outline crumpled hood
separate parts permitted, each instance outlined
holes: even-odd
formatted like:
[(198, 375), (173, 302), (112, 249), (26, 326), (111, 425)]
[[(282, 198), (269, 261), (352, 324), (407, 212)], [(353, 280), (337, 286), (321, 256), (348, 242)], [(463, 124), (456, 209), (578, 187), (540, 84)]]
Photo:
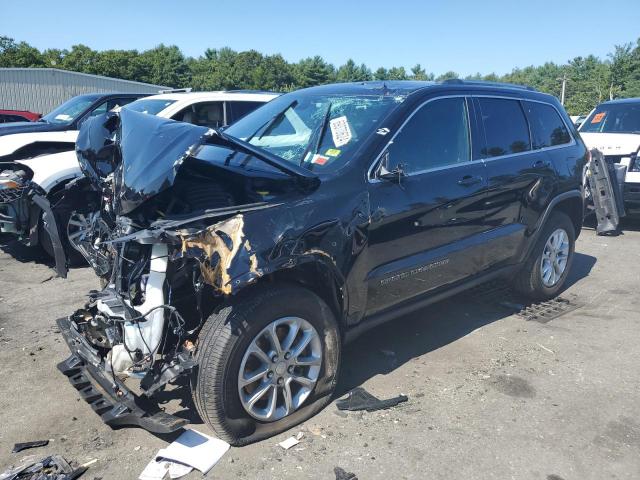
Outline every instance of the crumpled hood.
[(586, 133), (580, 133), (584, 142), (589, 149), (595, 148), (599, 150), (605, 155), (628, 155), (636, 153), (640, 146), (640, 134), (608, 133)]
[(123, 109), (118, 113), (110, 113), (92, 118), (85, 122), (81, 128), (76, 145), (78, 160), (84, 173), (98, 183), (113, 172), (115, 192), (114, 206), (117, 214), (127, 214), (149, 199), (173, 185), (178, 170), (183, 161), (200, 145), (205, 142), (207, 134), (211, 130), (207, 128)]

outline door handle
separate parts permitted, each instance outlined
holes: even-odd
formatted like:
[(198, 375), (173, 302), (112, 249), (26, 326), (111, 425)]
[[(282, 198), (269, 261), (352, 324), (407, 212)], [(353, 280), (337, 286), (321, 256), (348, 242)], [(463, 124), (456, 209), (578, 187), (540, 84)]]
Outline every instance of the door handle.
[(456, 183), (461, 186), (469, 186), (482, 182), (482, 177), (478, 176), (466, 175)]
[(550, 164), (548, 161), (538, 160), (537, 161), (533, 163), (532, 167), (538, 169), (547, 168), (551, 165)]

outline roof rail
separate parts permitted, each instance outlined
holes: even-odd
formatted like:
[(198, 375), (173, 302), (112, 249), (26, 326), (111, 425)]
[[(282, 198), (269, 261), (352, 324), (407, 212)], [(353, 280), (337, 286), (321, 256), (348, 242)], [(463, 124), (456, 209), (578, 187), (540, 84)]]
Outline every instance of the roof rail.
[(226, 93), (247, 93), (252, 94), (250, 93), (261, 94), (281, 94), (282, 92), (264, 90), (252, 89), (232, 89), (230, 90), (225, 90)]
[(191, 86), (187, 88), (167, 89), (163, 90), (159, 90), (160, 95), (161, 94), (176, 93), (190, 93), (192, 90)]
[(493, 86), (510, 88), (521, 89), (532, 91), (538, 91), (533, 87), (526, 85), (522, 85), (503, 82), (498, 82), (478, 80), (465, 80), (455, 78), (457, 79), (448, 79), (443, 81), (442, 83), (447, 84), (459, 84), (468, 85), (489, 86)]

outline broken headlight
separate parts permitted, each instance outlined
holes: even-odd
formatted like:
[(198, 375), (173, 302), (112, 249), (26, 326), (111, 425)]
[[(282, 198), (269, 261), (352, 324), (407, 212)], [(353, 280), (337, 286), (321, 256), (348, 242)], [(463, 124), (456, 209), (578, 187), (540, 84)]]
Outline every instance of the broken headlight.
[(0, 173), (0, 203), (10, 203), (20, 198), (29, 187), (29, 183), (27, 177), (27, 173), (23, 170), (6, 170)]

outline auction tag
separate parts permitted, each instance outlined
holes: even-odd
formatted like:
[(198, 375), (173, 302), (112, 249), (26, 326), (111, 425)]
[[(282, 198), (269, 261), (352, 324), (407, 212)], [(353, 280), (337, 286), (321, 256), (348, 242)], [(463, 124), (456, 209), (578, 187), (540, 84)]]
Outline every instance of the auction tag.
[(340, 155), (341, 151), (338, 149), (329, 148), (325, 153), (325, 155), (333, 157), (336, 157)]
[(606, 115), (606, 112), (600, 112), (593, 117), (590, 123), (595, 124), (595, 123), (599, 123), (603, 120)]
[(322, 165), (326, 164), (329, 160), (329, 158), (328, 157), (317, 154), (315, 154), (312, 159), (312, 162), (313, 164)]
[(334, 143), (336, 147), (341, 147), (339, 146), (345, 145), (351, 141), (352, 135), (346, 115), (330, 120), (330, 127)]

